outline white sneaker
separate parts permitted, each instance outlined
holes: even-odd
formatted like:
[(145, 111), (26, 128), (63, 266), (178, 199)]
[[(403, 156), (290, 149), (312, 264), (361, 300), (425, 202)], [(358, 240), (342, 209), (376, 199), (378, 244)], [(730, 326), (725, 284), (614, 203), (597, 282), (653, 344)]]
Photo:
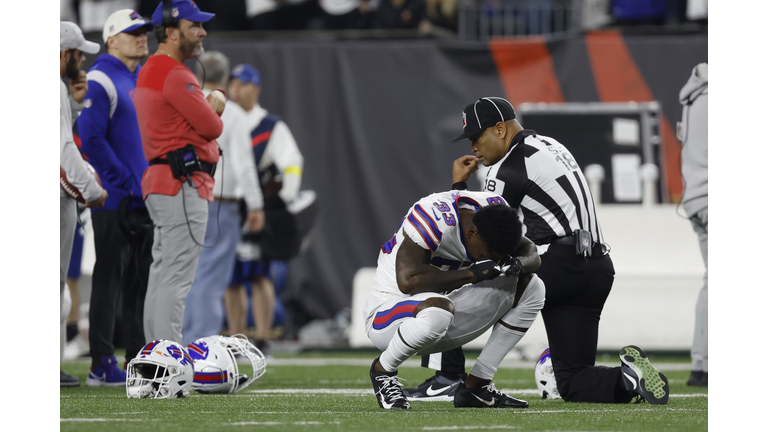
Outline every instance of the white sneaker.
[(66, 346), (64, 350), (63, 357), (64, 360), (74, 360), (89, 355), (90, 350), (89, 342), (78, 333)]

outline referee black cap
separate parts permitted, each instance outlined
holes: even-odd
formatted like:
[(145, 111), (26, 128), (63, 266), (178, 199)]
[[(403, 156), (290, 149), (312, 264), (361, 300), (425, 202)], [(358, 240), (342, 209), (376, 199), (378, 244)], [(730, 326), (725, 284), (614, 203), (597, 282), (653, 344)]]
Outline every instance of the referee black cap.
[(498, 122), (504, 122), (517, 118), (514, 109), (510, 102), (503, 98), (497, 97), (483, 97), (471, 104), (467, 105), (463, 112), (463, 133), (452, 140), (453, 142), (457, 142), (463, 139), (471, 137), (483, 131), (487, 128), (493, 126)]

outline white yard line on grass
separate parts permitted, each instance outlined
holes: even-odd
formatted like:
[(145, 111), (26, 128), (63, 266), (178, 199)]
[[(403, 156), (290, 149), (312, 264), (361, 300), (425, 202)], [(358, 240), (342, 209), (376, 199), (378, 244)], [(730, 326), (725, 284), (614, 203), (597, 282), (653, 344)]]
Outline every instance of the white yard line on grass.
[[(374, 394), (372, 389), (341, 389), (270, 389), (248, 390), (245, 393), (261, 395), (277, 395), (281, 394), (302, 395), (330, 394), (355, 396), (368, 395)], [(538, 395), (538, 390), (534, 389), (513, 389), (503, 388), (499, 391), (510, 394)], [(696, 393), (694, 394), (670, 394), (671, 398), (709, 397), (707, 393)]]
[(60, 422), (114, 422), (112, 421), (120, 422), (127, 421), (134, 422), (151, 421), (155, 421), (159, 419), (133, 419), (101, 418), (60, 418)]
[[(268, 367), (273, 366), (365, 366), (370, 366), (372, 359), (336, 358), (277, 358), (272, 360), (268, 360)], [(535, 365), (535, 360), (527, 361), (504, 359), (499, 367), (509, 369), (533, 369)], [(654, 363), (654, 366), (661, 371), (691, 370), (690, 363)], [(421, 359), (410, 359), (405, 361), (401, 367), (406, 367), (421, 368)], [(608, 362), (598, 362), (597, 365), (612, 367), (621, 365), (618, 361), (614, 363)], [(471, 368), (475, 362), (474, 360), (466, 360), (466, 366)]]
[(257, 425), (262, 426), (285, 425), (338, 425), (342, 424), (338, 421), (327, 422), (309, 421), (299, 421), (295, 422), (246, 422), (224, 423), (224, 425), (237, 426), (246, 426)]

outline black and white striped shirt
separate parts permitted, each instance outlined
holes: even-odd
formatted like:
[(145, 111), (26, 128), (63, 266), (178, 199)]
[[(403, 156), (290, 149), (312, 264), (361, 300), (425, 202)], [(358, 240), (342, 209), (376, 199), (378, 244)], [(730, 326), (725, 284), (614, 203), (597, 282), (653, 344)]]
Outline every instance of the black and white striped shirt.
[(500, 161), (488, 168), (482, 190), (502, 195), (509, 205), (518, 208), (518, 213), (524, 225), (524, 235), (538, 245), (547, 244), (558, 238), (572, 235), (576, 229), (590, 230), (594, 242), (604, 243), (603, 237), (597, 218), (593, 199), (584, 176), (576, 161), (567, 149), (554, 139), (536, 134), (534, 130), (524, 130), (515, 135), (510, 145), (510, 150)]

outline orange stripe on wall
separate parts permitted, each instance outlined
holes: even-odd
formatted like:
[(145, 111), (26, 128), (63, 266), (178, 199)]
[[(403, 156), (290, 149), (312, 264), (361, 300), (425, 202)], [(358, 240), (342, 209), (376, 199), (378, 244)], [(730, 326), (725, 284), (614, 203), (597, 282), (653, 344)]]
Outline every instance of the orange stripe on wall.
[(494, 39), (489, 42), (489, 47), (505, 92), (506, 98), (515, 106), (525, 102), (564, 102), (562, 91), (554, 69), (554, 64), (543, 38), (535, 37), (527, 39), (517, 40)]
[[(620, 32), (613, 30), (589, 32), (585, 35), (585, 41), (598, 94), (602, 102), (646, 102), (655, 100), (653, 95), (636, 65), (628, 49)], [(678, 166), (680, 144), (666, 116), (662, 113), (659, 117), (664, 165), (663, 169), (671, 202), (678, 202), (682, 194), (683, 186)]]

